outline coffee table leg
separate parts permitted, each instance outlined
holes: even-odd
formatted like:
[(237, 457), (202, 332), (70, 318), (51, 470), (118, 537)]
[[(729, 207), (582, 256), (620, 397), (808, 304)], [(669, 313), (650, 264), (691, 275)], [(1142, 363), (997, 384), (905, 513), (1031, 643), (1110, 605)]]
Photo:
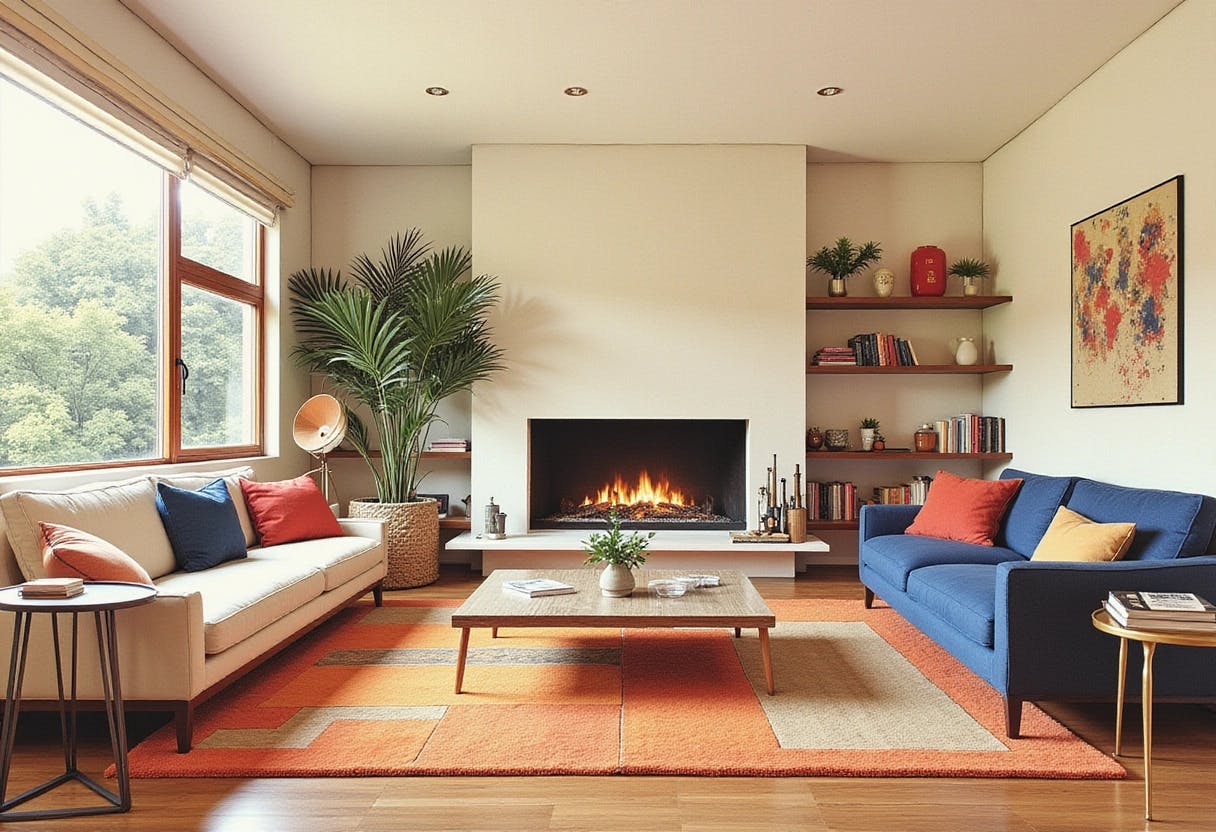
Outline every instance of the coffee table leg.
[(1126, 676), (1126, 669), (1128, 642), (1126, 638), (1120, 638), (1120, 647), (1118, 667), (1117, 698), (1117, 706), (1115, 732), (1114, 756), (1121, 756), (1122, 740), (1123, 714), (1125, 698)]
[(759, 628), (759, 636), (763, 665), (766, 681), (768, 695), (775, 695), (775, 686), (770, 643), (768, 628)]
[(742, 634), (742, 627), (734, 627), (734, 634), (735, 638), (740, 638)]
[(498, 629), (500, 628), (494, 627), (492, 629), (492, 639), (497, 639), (498, 637)]
[(462, 691), (462, 685), (465, 668), (470, 632), (470, 628), (466, 627), (461, 630), (460, 643), (456, 667), (455, 693), (460, 694)]
[(1142, 707), (1145, 792), (1145, 820), (1151, 820), (1152, 805), (1151, 792), (1151, 767), (1153, 679), (1152, 664), (1156, 646), (1156, 642), (1144, 641), (1143, 645), (1144, 659), (1142, 679)]

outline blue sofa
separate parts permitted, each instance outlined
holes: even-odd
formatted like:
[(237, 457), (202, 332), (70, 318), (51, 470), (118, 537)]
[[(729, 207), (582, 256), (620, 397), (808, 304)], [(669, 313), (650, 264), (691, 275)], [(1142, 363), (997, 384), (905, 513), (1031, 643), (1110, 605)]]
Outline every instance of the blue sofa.
[[(1118, 640), (1094, 630), (1089, 618), (1110, 590), (1192, 591), (1216, 601), (1216, 540), (1216, 499), (1198, 494), (1123, 487), (1081, 478), (1046, 476), (1008, 469), (1000, 477), (1024, 479), (1006, 514), (993, 547), (904, 534), (920, 507), (865, 505), (860, 516), (859, 571), (868, 608), (876, 595), (996, 689), (1005, 698), (1006, 730), (1010, 738), (1018, 738), (1024, 700), (1113, 699), (1116, 691)], [(1034, 562), (1029, 559), (1061, 504), (1097, 522), (1136, 522), (1134, 543), (1121, 561), (1112, 562)], [(1161, 646), (1154, 659), (1155, 701), (1216, 699), (1216, 651)], [(1129, 651), (1128, 672), (1139, 674), (1140, 651)]]

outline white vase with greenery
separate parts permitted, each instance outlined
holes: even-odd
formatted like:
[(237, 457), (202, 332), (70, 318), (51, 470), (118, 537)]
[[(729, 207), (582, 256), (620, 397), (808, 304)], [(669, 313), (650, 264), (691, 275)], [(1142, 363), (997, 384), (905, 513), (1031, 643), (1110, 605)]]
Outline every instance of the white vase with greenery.
[(644, 551), (656, 532), (650, 532), (644, 535), (638, 532), (622, 533), (618, 516), (612, 512), (609, 519), (608, 532), (593, 532), (582, 544), (582, 549), (587, 555), (586, 563), (590, 565), (602, 563), (606, 565), (599, 582), (602, 594), (609, 597), (625, 597), (631, 594), (637, 584), (631, 570), (645, 564)]

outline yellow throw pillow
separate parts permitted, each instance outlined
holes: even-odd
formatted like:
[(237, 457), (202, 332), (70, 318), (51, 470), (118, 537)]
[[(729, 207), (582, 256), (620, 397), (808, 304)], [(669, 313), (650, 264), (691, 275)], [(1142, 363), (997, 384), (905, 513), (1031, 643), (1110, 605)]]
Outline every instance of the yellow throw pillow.
[(1130, 522), (1097, 523), (1061, 505), (1031, 557), (1032, 561), (1104, 562), (1118, 560), (1124, 555), (1132, 543), (1135, 531), (1135, 524)]

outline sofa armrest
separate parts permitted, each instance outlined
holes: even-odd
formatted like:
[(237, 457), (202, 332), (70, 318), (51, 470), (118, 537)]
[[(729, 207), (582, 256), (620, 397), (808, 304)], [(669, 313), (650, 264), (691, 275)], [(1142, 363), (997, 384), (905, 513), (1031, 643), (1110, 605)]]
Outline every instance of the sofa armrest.
[(921, 508), (919, 505), (866, 505), (861, 507), (859, 526), (859, 535), (861, 542), (879, 536), (903, 534), (913, 521)]
[(339, 518), (338, 522), (346, 536), (356, 536), (369, 538), (383, 543), (385, 520), (370, 518)]
[[(1003, 563), (997, 566), (994, 619), (994, 645), (998, 655), (1006, 655), (1007, 689), (1015, 695), (1034, 699), (1036, 695), (1105, 696), (1114, 692), (1118, 640), (1096, 630), (1089, 619), (1111, 590), (1188, 591), (1216, 599), (1216, 555), (1167, 560), (1100, 563), (1022, 561)], [(1216, 676), (1204, 684), (1199, 675), (1210, 669), (1208, 658), (1195, 655), (1212, 651), (1189, 651), (1162, 679), (1180, 694), (1193, 693), (1207, 687), (1207, 695), (1216, 695)]]

